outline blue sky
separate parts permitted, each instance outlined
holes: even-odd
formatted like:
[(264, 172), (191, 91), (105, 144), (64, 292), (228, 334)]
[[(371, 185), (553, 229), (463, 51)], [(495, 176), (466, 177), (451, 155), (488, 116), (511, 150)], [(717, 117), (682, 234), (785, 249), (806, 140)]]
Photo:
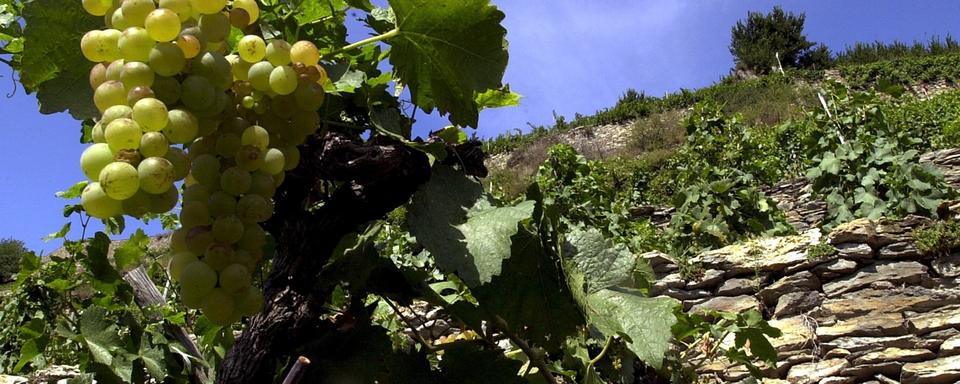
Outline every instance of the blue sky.
[[(730, 27), (750, 10), (769, 11), (777, 2), (752, 0), (696, 1), (560, 0), (493, 0), (505, 11), (511, 58), (505, 81), (524, 96), (520, 107), (483, 111), (477, 133), (484, 138), (517, 128), (526, 130), (528, 122), (538, 125), (551, 123), (553, 111), (570, 118), (576, 113), (588, 114), (612, 105), (627, 88), (642, 90), (653, 96), (685, 88), (697, 88), (711, 84), (727, 74), (733, 63), (728, 50)], [(0, 158), (3, 168), (0, 177), (0, 238), (12, 237), (25, 241), (30, 249), (48, 252), (60, 246), (59, 242), (45, 243), (39, 240), (65, 223), (60, 211), (66, 202), (53, 196), (55, 192), (66, 188), (84, 177), (79, 169), (79, 156), (85, 146), (78, 143), (78, 123), (65, 114), (39, 115), (35, 98), (19, 89), (11, 99), (2, 96), (13, 90), (9, 69), (0, 64)], [(811, 41), (823, 42), (835, 50), (859, 41), (925, 40), (950, 33), (960, 36), (960, 3), (948, 0), (907, 2), (892, 0), (818, 0), (783, 3), (787, 10), (807, 13), (806, 33)], [(446, 125), (440, 118), (421, 116), (416, 132), (427, 132)], [(70, 239), (79, 237), (79, 223), (75, 223)], [(353, 29), (358, 40), (363, 32)], [(90, 231), (101, 227), (92, 223)], [(155, 225), (148, 232), (159, 232)]]

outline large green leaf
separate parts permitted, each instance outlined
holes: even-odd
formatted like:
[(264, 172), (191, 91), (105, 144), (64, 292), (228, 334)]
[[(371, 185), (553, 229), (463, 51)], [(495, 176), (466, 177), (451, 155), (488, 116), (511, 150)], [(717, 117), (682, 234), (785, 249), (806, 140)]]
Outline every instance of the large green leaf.
[(500, 23), (505, 15), (487, 0), (389, 0), (396, 17), (398, 35), (388, 40), (393, 47), (390, 60), (401, 82), (409, 86), (414, 103), (429, 113), (435, 108), (443, 114), (448, 114), (452, 124), (477, 127), (479, 112), (475, 99), (478, 94), (489, 89), (499, 89), (508, 59), (506, 30)]
[(121, 341), (116, 324), (105, 318), (107, 313), (104, 309), (95, 306), (91, 306), (83, 311), (80, 320), (80, 331), (89, 350), (94, 361), (109, 366), (113, 363), (115, 353), (121, 346)]
[(139, 264), (147, 249), (150, 239), (142, 229), (138, 229), (132, 236), (115, 250), (113, 256), (117, 269), (121, 271), (126, 271)]
[(349, 6), (344, 0), (305, 0), (300, 2), (293, 14), (299, 25), (304, 25), (316, 22), (332, 16), (339, 13)]
[(527, 382), (517, 375), (523, 362), (505, 357), (502, 351), (482, 348), (478, 343), (470, 342), (457, 342), (445, 348), (443, 358), (439, 364), (444, 379), (443, 382), (463, 384), (508, 383), (522, 383)]
[(416, 193), (410, 206), (408, 220), (410, 231), (436, 259), (437, 265), (446, 272), (455, 272), (471, 287), (490, 282), (493, 277), (500, 274), (503, 261), (510, 257), (511, 237), (517, 233), (518, 223), (532, 215), (534, 203), (529, 200), (513, 207), (494, 207), (488, 196), (484, 195), (481, 184), (453, 168), (441, 166), (434, 169), (431, 180)]
[(24, 34), (25, 42), (20, 69), (20, 80), (29, 92), (37, 92), (41, 113), (49, 114), (68, 110), (74, 118), (81, 120), (95, 116), (97, 111), (93, 103), (93, 93), (89, 85), (89, 71), (93, 65), (84, 58), (80, 49), (80, 41), (83, 35), (90, 30), (98, 29), (104, 21), (100, 18), (91, 16), (84, 11), (80, 2), (71, 0), (36, 0), (27, 3), (23, 13), (25, 24)]
[(664, 297), (648, 298), (627, 290), (618, 290), (607, 289), (587, 296), (589, 321), (607, 336), (618, 334), (628, 338), (628, 348), (648, 365), (657, 369), (661, 367), (665, 354), (671, 346), (672, 335), (671, 328), (678, 322), (673, 310), (680, 304), (676, 300)]
[(636, 263), (636, 258), (625, 244), (614, 244), (603, 237), (602, 233), (594, 228), (587, 230), (577, 228), (566, 235), (566, 241), (563, 247), (565, 257), (569, 257), (578, 270), (583, 273), (585, 281), (587, 294), (594, 293), (603, 289), (621, 284), (629, 278)]

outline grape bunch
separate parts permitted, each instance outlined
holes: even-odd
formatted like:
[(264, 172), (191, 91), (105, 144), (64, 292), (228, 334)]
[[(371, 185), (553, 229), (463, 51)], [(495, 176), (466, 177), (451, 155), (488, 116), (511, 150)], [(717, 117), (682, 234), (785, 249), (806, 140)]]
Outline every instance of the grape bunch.
[(180, 226), (173, 234), (168, 272), (180, 284), (182, 301), (187, 308), (200, 309), (213, 323), (227, 325), (261, 311), (263, 294), (251, 284), (251, 275), (263, 258), (266, 235), (260, 224), (273, 216), (273, 192), (283, 181), (285, 172), (298, 166), (298, 146), (317, 131), (321, 121), (317, 112), (324, 101), (324, 83), (328, 82), (317, 47), (309, 42), (265, 41), (257, 35), (246, 35), (232, 48), (227, 40), (232, 30), (244, 30), (259, 18), (259, 6), (254, 0), (129, 0), (81, 0), (87, 13), (104, 17), (106, 28), (85, 33), (81, 41), (82, 54), (95, 64), (90, 72), (90, 84), (94, 91), (94, 102), (101, 114), (92, 131), (94, 143), (81, 154), (81, 169), (91, 181), (81, 195), (81, 205), (90, 216), (105, 219), (125, 214), (135, 218), (172, 211), (181, 199)]

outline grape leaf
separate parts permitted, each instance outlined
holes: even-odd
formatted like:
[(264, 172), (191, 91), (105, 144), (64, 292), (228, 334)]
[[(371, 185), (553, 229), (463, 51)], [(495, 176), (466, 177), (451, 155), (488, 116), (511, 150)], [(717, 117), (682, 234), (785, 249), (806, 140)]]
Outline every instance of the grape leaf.
[(499, 88), (508, 60), (506, 30), (500, 23), (505, 15), (487, 0), (389, 0), (397, 20), (397, 35), (387, 41), (393, 47), (390, 60), (401, 82), (409, 86), (414, 103), (428, 113), (436, 108), (443, 114), (448, 114), (451, 122), (458, 125), (477, 127), (479, 110), (475, 100), (477, 94), (487, 90)]
[(678, 322), (673, 310), (680, 304), (675, 299), (663, 297), (651, 298), (644, 297), (637, 293), (621, 289), (606, 289), (587, 296), (589, 321), (606, 335), (623, 335), (629, 339), (627, 347), (648, 365), (656, 369), (660, 369), (665, 354), (671, 346), (672, 335), (671, 328)]
[(622, 283), (628, 279), (636, 263), (636, 258), (625, 244), (614, 244), (604, 238), (601, 232), (594, 228), (587, 230), (576, 228), (569, 233), (563, 247), (564, 257), (570, 257), (573, 263), (584, 275), (586, 287), (586, 293), (590, 294)]
[(477, 95), (476, 100), (477, 105), (481, 108), (499, 108), (519, 105), (522, 96), (514, 92), (510, 91), (509, 86), (499, 89), (491, 89)]
[[(501, 351), (482, 348), (478, 343), (461, 341), (448, 346), (444, 350), (443, 358), (439, 364), (444, 379), (443, 382), (450, 383), (472, 384), (499, 383), (525, 383), (523, 379), (517, 375), (523, 363), (521, 361), (507, 358)], [(478, 375), (478, 371), (483, 373)]]
[(304, 25), (316, 22), (340, 12), (349, 6), (344, 0), (306, 0), (301, 2), (293, 14), (299, 25)]
[(91, 306), (84, 310), (80, 319), (80, 332), (83, 337), (85, 343), (89, 350), (94, 361), (109, 366), (113, 363), (114, 353), (121, 345), (121, 340), (118, 331), (117, 325), (106, 319), (106, 311), (96, 306)]
[(490, 282), (493, 276), (500, 274), (503, 261), (510, 257), (511, 237), (517, 233), (518, 223), (532, 215), (534, 203), (529, 200), (512, 207), (494, 207), (488, 196), (484, 195), (482, 184), (452, 168), (441, 166), (434, 169), (430, 182), (422, 186), (414, 196), (409, 211), (408, 222), (412, 233), (436, 259), (437, 265), (446, 272), (455, 272), (471, 287)]
[(142, 229), (138, 229), (132, 236), (115, 250), (113, 256), (117, 269), (121, 271), (125, 271), (139, 264), (146, 251), (150, 239)]
[(21, 82), (28, 92), (37, 92), (41, 113), (50, 114), (69, 110), (70, 114), (80, 121), (98, 114), (93, 102), (93, 93), (89, 85), (89, 70), (93, 65), (84, 58), (79, 47), (82, 36), (90, 30), (99, 29), (102, 19), (86, 14), (79, 1), (63, 0), (37, 0), (26, 3), (23, 13), (25, 24), (24, 34), (25, 40), (20, 69)]

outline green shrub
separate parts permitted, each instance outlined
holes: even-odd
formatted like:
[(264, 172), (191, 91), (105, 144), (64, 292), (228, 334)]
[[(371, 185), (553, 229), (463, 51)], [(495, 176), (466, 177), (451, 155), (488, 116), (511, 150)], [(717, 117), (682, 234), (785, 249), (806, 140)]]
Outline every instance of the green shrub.
[(27, 251), (22, 241), (9, 238), (0, 240), (0, 283), (4, 283), (9, 281), (19, 272), (20, 261), (22, 257)]
[(745, 21), (741, 20), (732, 28), (730, 50), (735, 59), (737, 68), (750, 70), (757, 73), (767, 73), (777, 66), (777, 53), (782, 67), (799, 67), (800, 59), (815, 43), (808, 41), (803, 33), (805, 14), (796, 15), (785, 11), (777, 5), (768, 15), (758, 12), (749, 12)]
[(948, 255), (955, 249), (960, 248), (960, 221), (952, 220), (938, 221), (930, 225), (915, 230), (910, 234), (914, 240), (917, 250), (922, 254), (939, 256)]

